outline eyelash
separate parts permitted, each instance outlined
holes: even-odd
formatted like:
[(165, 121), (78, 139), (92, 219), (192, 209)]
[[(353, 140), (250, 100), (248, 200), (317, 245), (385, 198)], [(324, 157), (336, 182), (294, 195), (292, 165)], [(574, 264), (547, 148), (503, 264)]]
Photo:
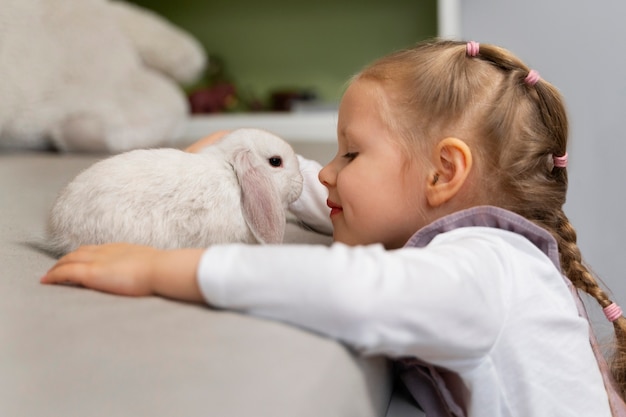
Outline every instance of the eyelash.
[(354, 160), (358, 154), (358, 152), (349, 152), (345, 154), (342, 156), (350, 161)]

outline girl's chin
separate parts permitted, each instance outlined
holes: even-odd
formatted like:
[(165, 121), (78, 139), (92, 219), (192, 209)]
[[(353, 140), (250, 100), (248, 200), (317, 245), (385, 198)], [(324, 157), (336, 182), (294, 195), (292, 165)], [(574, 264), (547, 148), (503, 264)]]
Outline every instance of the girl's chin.
[(335, 231), (333, 235), (333, 243), (340, 243), (349, 246), (355, 246), (378, 245), (383, 245), (387, 249), (397, 249), (402, 247), (405, 245), (398, 245), (400, 246), (392, 245), (388, 245), (380, 241), (371, 241), (362, 239), (358, 239), (357, 237), (349, 235)]
[(345, 236), (335, 231), (333, 234), (333, 242), (336, 243), (341, 243), (346, 245), (353, 246), (357, 245), (359, 243), (355, 243), (353, 240), (349, 239)]
[(366, 232), (364, 237), (364, 235), (360, 233), (353, 233), (352, 229), (348, 228), (344, 222), (334, 221), (333, 224), (333, 242), (337, 243), (341, 243), (350, 246), (362, 246), (372, 244), (381, 243), (377, 241), (372, 241), (372, 237), (368, 237)]
[(333, 242), (337, 243), (341, 243), (350, 246), (368, 245), (371, 242), (365, 242), (353, 236), (343, 233), (337, 232), (335, 229), (333, 236)]

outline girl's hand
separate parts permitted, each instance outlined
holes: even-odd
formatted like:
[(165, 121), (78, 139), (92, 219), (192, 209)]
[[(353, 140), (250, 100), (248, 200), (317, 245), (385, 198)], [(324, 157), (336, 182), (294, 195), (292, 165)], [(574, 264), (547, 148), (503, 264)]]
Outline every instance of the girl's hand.
[(152, 279), (154, 263), (158, 256), (158, 251), (154, 248), (133, 246), (121, 244), (93, 246), (84, 246), (60, 259), (47, 273), (41, 280), (42, 283), (73, 283), (101, 291), (130, 296), (145, 296), (154, 294)]
[(210, 135), (203, 138), (192, 144), (188, 147), (183, 150), (187, 152), (196, 153), (202, 149), (213, 144), (231, 131), (228, 130), (222, 130), (214, 132)]
[(203, 249), (191, 249), (166, 251), (144, 246), (125, 244), (109, 244), (98, 246), (84, 246), (63, 257), (42, 277), (41, 282), (45, 284), (72, 283), (96, 290), (120, 295), (133, 296), (159, 295), (180, 300), (202, 302), (203, 298), (196, 282), (196, 271)]

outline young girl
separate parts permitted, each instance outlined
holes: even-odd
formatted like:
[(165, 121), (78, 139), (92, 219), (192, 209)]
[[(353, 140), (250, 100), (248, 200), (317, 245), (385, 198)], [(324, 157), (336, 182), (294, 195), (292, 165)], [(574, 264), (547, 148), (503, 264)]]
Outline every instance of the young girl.
[[(575, 232), (562, 209), (567, 192), (567, 122), (562, 100), (556, 89), (503, 48), (471, 42), (433, 41), (383, 57), (354, 77), (340, 104), (338, 124), (338, 154), (321, 172), (311, 161), (302, 161), (306, 189), (291, 210), (318, 228), (328, 227), (328, 207), (335, 242), (331, 247), (296, 245), (272, 246), (223, 245), (209, 248), (166, 251), (122, 244), (85, 247), (64, 257), (41, 279), (43, 283), (72, 282), (103, 291), (126, 295), (156, 295), (198, 302), (292, 323), (341, 340), (366, 355), (382, 353), (395, 360), (404, 382), (428, 415), (481, 416), (595, 416), (626, 415), (623, 397), (626, 387), (626, 320), (582, 263)], [(595, 298), (613, 323), (618, 337), (612, 377), (607, 372), (577, 294), (569, 282)], [(322, 188), (311, 177), (318, 172)]]

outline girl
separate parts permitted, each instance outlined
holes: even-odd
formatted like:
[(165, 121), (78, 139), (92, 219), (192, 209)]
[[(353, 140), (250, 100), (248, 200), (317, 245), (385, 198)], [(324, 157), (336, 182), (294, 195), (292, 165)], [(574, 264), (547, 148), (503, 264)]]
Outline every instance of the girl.
[[(384, 354), (395, 360), (404, 381), (428, 415), (481, 416), (593, 416), (626, 415), (622, 397), (626, 388), (626, 320), (582, 263), (574, 231), (562, 209), (567, 189), (567, 119), (558, 91), (503, 48), (472, 42), (432, 41), (383, 57), (353, 78), (338, 109), (338, 155), (318, 173), (324, 195), (308, 174), (302, 197), (292, 208), (301, 218), (323, 229), (329, 214), (314, 203), (327, 199), (335, 242), (331, 247), (232, 245), (170, 251), (120, 244), (83, 248), (62, 258), (42, 279), (43, 283), (73, 282), (99, 290), (127, 295), (158, 295), (228, 308), (292, 323), (336, 338), (366, 354)], [(608, 373), (570, 281), (597, 300), (615, 326), (617, 341), (613, 378)], [(303, 161), (303, 175), (311, 172), (311, 162)]]

